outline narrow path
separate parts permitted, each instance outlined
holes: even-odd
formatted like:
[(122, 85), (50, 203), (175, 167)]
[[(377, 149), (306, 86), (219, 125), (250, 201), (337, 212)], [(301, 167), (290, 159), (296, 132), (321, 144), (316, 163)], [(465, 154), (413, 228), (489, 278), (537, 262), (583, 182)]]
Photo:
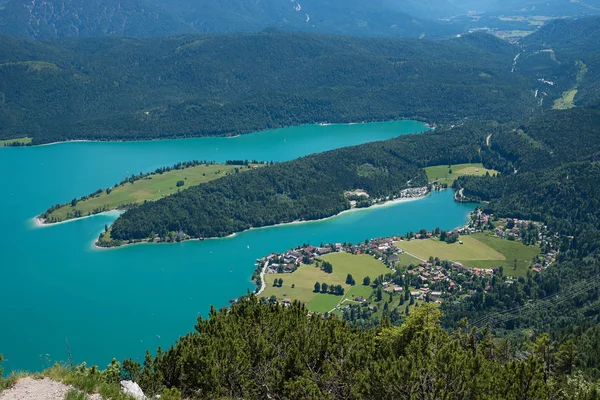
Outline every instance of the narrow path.
[(421, 261), (426, 262), (428, 261), (426, 260), (421, 258), (416, 256), (417, 255), (414, 255), (403, 250), (403, 254), (406, 254)]
[(350, 302), (358, 304), (362, 304), (360, 302), (353, 300), (350, 299), (346, 297), (338, 303), (335, 307), (331, 309), (328, 313), (332, 313), (336, 308), (340, 307), (343, 303), (347, 301)]
[[(63, 400), (71, 388), (72, 387), (46, 377), (42, 379), (35, 379), (31, 377), (26, 377), (18, 380), (13, 387), (2, 392), (0, 392), (0, 400)], [(97, 400), (102, 398), (99, 394), (85, 396), (88, 400)]]
[(261, 287), (257, 293), (256, 294), (258, 297), (266, 288), (265, 276), (269, 263), (270, 262), (266, 261), (264, 266), (260, 274), (261, 282)]
[(487, 147), (490, 147), (490, 140), (492, 136), (492, 134), (489, 134), (486, 139), (486, 143)]

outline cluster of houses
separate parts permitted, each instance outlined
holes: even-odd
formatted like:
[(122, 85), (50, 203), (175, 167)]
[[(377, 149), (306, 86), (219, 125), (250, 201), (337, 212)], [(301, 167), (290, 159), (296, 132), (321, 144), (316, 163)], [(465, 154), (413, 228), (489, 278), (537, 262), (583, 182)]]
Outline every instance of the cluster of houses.
[(265, 274), (284, 273), (292, 273), (302, 264), (309, 264), (315, 261), (321, 261), (321, 256), (335, 252), (346, 252), (352, 254), (367, 254), (372, 255), (389, 266), (393, 266), (393, 263), (399, 260), (398, 255), (403, 252), (392, 244), (400, 239), (396, 237), (389, 238), (380, 238), (368, 240), (356, 244), (348, 243), (339, 243), (316, 246), (303, 246), (281, 253), (273, 253), (263, 258), (258, 260), (257, 266), (267, 266)]
[(427, 298), (431, 301), (439, 301), (440, 297), (457, 293), (462, 288), (462, 284), (470, 282), (475, 278), (491, 278), (494, 274), (494, 269), (472, 268), (465, 266), (458, 262), (454, 262), (450, 261), (442, 262), (436, 259), (433, 263), (429, 262), (423, 262), (417, 267), (413, 269), (409, 269), (407, 273), (418, 288), (410, 293), (417, 299), (423, 299)]
[[(406, 270), (396, 271), (396, 265), (403, 251), (393, 244), (403, 238), (397, 236), (370, 239), (357, 243), (338, 243), (316, 246), (306, 245), (278, 254), (273, 253), (259, 260), (256, 266), (266, 274), (283, 273), (293, 273), (300, 265), (321, 261), (324, 255), (335, 252), (346, 252), (352, 254), (364, 254), (371, 255), (385, 264), (390, 268), (390, 274), (380, 278), (375, 284), (388, 294), (408, 296), (406, 291), (410, 291), (410, 297), (419, 300), (441, 303), (445, 299), (457, 299), (461, 296), (473, 294), (477, 290), (488, 291), (495, 273), (494, 269), (472, 268), (458, 262), (430, 259)], [(540, 223), (515, 219), (495, 219), (493, 215), (478, 210), (472, 214), (470, 222), (465, 226), (451, 231), (461, 235), (467, 235), (483, 231), (492, 232), (498, 237), (518, 241), (523, 237), (522, 231), (533, 232), (538, 246), (548, 243), (548, 249), (532, 265), (532, 270), (539, 273), (553, 262), (557, 255), (552, 242), (547, 236), (547, 228)], [(425, 239), (433, 237), (433, 233), (422, 230), (416, 234), (410, 234), (412, 239)], [(364, 304), (369, 300), (358, 295), (353, 301)]]
[(539, 256), (532, 266), (532, 271), (538, 273), (554, 262), (558, 252), (552, 249), (556, 247), (554, 242), (558, 239), (558, 235), (550, 235), (548, 231), (548, 227), (539, 222), (522, 220), (515, 218), (507, 218), (499, 219), (491, 224), (494, 214), (487, 214), (480, 211), (472, 217), (468, 226), (461, 228), (459, 233), (464, 234), (493, 230), (494, 235), (499, 238), (522, 242), (524, 237), (530, 241), (526, 245), (536, 245), (545, 246), (545, 252)]
[[(390, 201), (401, 199), (419, 198), (427, 195), (429, 191), (429, 187), (425, 186), (421, 187), (408, 188), (401, 191), (397, 194), (391, 195), (383, 198), (373, 199), (372, 201), (368, 201), (366, 205), (370, 205)], [(363, 202), (369, 199), (370, 195), (363, 190), (358, 189), (358, 190), (344, 192), (346, 196), (351, 199), (350, 202), (352, 208), (359, 206), (360, 208), (361, 201), (356, 200), (362, 198)]]

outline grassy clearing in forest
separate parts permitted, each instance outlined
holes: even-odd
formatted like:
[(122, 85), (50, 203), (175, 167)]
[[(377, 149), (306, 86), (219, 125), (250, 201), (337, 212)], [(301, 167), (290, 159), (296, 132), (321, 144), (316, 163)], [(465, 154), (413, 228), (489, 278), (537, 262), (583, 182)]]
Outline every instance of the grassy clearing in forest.
[(437, 181), (439, 184), (446, 183), (451, 186), (455, 179), (461, 176), (466, 175), (482, 176), (489, 172), (491, 175), (499, 173), (498, 171), (487, 169), (480, 163), (472, 163), (468, 164), (458, 164), (449, 166), (447, 165), (443, 165), (427, 167), (425, 169), (429, 182)]
[(3, 140), (0, 140), (0, 147), (9, 147), (17, 143), (21, 145), (28, 145), (32, 143), (32, 139), (30, 138), (24, 137), (26, 138), (19, 138)]

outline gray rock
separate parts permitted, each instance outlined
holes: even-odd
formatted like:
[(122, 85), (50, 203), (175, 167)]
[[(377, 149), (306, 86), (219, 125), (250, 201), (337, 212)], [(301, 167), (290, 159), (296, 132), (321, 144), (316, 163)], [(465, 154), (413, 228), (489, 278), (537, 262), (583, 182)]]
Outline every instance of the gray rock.
[(146, 398), (143, 392), (137, 383), (130, 381), (126, 381), (124, 380), (120, 382), (120, 383), (123, 393), (131, 396), (138, 400), (145, 400)]

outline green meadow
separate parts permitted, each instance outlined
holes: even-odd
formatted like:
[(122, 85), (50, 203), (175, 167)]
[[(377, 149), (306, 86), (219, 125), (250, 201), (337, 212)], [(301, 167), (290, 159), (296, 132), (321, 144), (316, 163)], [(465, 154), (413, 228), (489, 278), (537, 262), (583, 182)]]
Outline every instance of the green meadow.
[[(380, 275), (384, 275), (390, 271), (382, 262), (368, 255), (357, 255), (341, 252), (323, 256), (322, 259), (329, 262), (333, 265), (333, 272), (329, 274), (324, 272), (314, 264), (308, 265), (301, 265), (294, 273), (269, 274), (265, 275), (266, 289), (261, 295), (268, 298), (274, 296), (280, 301), (287, 298), (300, 301), (306, 304), (309, 310), (322, 313), (330, 311), (345, 299), (352, 299), (357, 296), (368, 297), (372, 292), (373, 288), (361, 285), (364, 277), (369, 276), (372, 280)], [(315, 282), (324, 283), (331, 285), (342, 285), (345, 290), (344, 296), (337, 296), (332, 294), (314, 293)], [(347, 274), (351, 274), (356, 282), (353, 287), (345, 283)], [(283, 279), (282, 287), (273, 286), (274, 279)]]
[[(237, 167), (233, 165), (216, 164), (218, 165), (201, 165), (177, 170), (173, 170), (160, 174), (153, 174), (145, 178), (130, 183), (126, 183), (113, 188), (109, 194), (105, 191), (87, 199), (80, 201), (74, 206), (68, 204), (55, 210), (49, 214), (47, 219), (54, 222), (58, 222), (73, 218), (75, 212), (80, 211), (82, 216), (95, 213), (99, 210), (105, 211), (119, 209), (131, 204), (136, 204), (146, 201), (154, 201), (190, 187), (208, 182), (222, 177), (232, 172)], [(178, 181), (184, 181), (183, 186), (177, 187)], [(249, 168), (237, 166), (243, 172)]]
[(571, 89), (562, 93), (561, 98), (555, 100), (553, 105), (553, 109), (557, 109), (561, 110), (568, 109), (575, 107), (574, 99), (578, 91), (577, 89)]
[[(455, 261), (472, 268), (490, 268), (503, 266), (505, 275), (525, 276), (533, 257), (540, 253), (539, 248), (526, 246), (519, 242), (500, 238), (484, 233), (479, 233), (460, 237), (462, 244), (458, 242), (451, 244), (434, 239), (404, 241), (396, 242), (397, 247), (421, 259), (427, 259), (431, 256), (446, 260)], [(517, 262), (515, 270), (515, 258)]]
[[(513, 276), (526, 276), (528, 270), (532, 259), (540, 253), (540, 248), (524, 245), (520, 242), (498, 238), (484, 233), (478, 233), (472, 236), (479, 241), (491, 247), (496, 251), (504, 256), (504, 260), (498, 260), (493, 262), (488, 260), (473, 260), (462, 264), (475, 268), (491, 268), (495, 266), (502, 266), (504, 270), (504, 275)], [(517, 261), (515, 270), (515, 258)]]
[(429, 182), (437, 181), (439, 184), (446, 183), (451, 186), (455, 179), (461, 176), (466, 175), (482, 176), (489, 172), (491, 174), (497, 174), (498, 171), (487, 169), (480, 163), (472, 163), (468, 164), (458, 164), (449, 166), (447, 165), (443, 165), (427, 167), (425, 169)]
[(30, 138), (24, 137), (26, 138), (19, 138), (3, 140), (0, 140), (0, 147), (10, 146), (17, 143), (23, 145), (27, 145), (32, 143), (32, 139)]

